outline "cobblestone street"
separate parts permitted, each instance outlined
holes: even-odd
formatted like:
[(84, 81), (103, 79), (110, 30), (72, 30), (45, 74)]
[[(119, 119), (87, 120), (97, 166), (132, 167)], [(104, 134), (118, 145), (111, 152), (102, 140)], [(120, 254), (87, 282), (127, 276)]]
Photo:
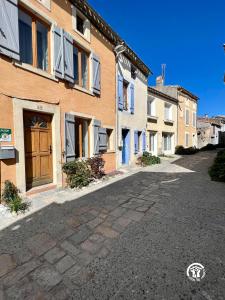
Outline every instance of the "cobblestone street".
[[(59, 204), (54, 203), (6, 228), (0, 232), (0, 299), (174, 299), (210, 299), (222, 300), (225, 296), (225, 267), (224, 237), (225, 227), (224, 184), (211, 182), (207, 174), (207, 170), (214, 156), (210, 153), (200, 153), (179, 160), (173, 164), (191, 169), (195, 173), (150, 173), (140, 172), (76, 200)], [(202, 263), (206, 269), (206, 278), (200, 283), (193, 283), (185, 275), (187, 266), (194, 262)]]

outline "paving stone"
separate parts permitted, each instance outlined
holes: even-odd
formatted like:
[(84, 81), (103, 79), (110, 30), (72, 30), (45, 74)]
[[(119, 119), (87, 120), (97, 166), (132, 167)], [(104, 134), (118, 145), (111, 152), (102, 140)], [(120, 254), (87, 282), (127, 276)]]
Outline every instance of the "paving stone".
[(81, 225), (81, 222), (79, 218), (75, 216), (74, 217), (70, 217), (70, 218), (66, 220), (66, 223), (70, 226), (74, 228), (76, 228)]
[(115, 238), (119, 236), (119, 233), (112, 229), (108, 227), (101, 225), (96, 228), (96, 232), (99, 233), (108, 238)]
[(81, 269), (78, 273), (74, 274), (74, 276), (72, 278), (73, 283), (74, 283), (78, 286), (80, 287), (85, 284), (89, 281), (94, 277), (95, 273), (85, 268)]
[(144, 213), (139, 212), (130, 210), (128, 211), (124, 214), (124, 217), (132, 220), (138, 222), (136, 221), (140, 221), (144, 215)]
[(75, 245), (79, 244), (85, 240), (91, 235), (92, 231), (86, 226), (80, 226), (75, 234), (70, 237), (70, 239)]
[(52, 248), (56, 245), (56, 241), (51, 238), (51, 236), (45, 233), (40, 233), (28, 239), (26, 243), (27, 246), (33, 254), (39, 256), (43, 254)]
[(82, 207), (74, 208), (72, 211), (72, 213), (75, 215), (81, 215), (89, 211), (90, 210), (92, 209), (88, 206), (84, 206), (86, 207)]
[(54, 270), (52, 266), (48, 265), (43, 265), (37, 269), (31, 274), (31, 278), (41, 287), (45, 290), (49, 290), (58, 284), (62, 279), (61, 275), (56, 271)]
[(142, 212), (146, 212), (156, 203), (154, 202), (150, 205), (145, 205), (137, 208), (136, 211)]
[(95, 209), (91, 209), (89, 212), (91, 213), (89, 214), (93, 214), (92, 215), (97, 217), (99, 215), (99, 211)]
[(106, 219), (108, 216), (108, 214), (102, 213), (101, 212), (98, 216), (103, 219)]
[(75, 264), (75, 262), (73, 258), (71, 256), (67, 255), (68, 256), (63, 257), (55, 266), (57, 270), (61, 273), (63, 273), (70, 268)]
[(111, 212), (110, 211), (110, 215), (114, 216), (115, 217), (119, 217), (123, 215), (127, 210), (126, 209), (122, 207), (119, 207), (117, 208)]
[(0, 277), (1, 277), (9, 272), (16, 267), (16, 263), (12, 255), (7, 254), (3, 254), (1, 255), (0, 256)]
[(92, 241), (88, 240), (87, 240), (80, 245), (82, 249), (89, 252), (93, 254), (98, 252), (101, 247), (101, 244), (93, 243)]
[(73, 256), (77, 256), (80, 252), (81, 251), (74, 246), (74, 245), (67, 241), (64, 241), (60, 246), (71, 255)]
[(55, 238), (59, 241), (65, 240), (66, 239), (72, 235), (74, 234), (74, 230), (71, 228), (63, 227), (65, 228), (61, 228), (63, 229), (57, 231), (54, 236), (55, 236)]
[(82, 253), (77, 256), (76, 261), (77, 259), (77, 264), (83, 266), (87, 266), (94, 258), (91, 254), (85, 251), (82, 252)]
[(16, 252), (13, 256), (15, 260), (17, 265), (21, 265), (27, 262), (28, 261), (32, 258), (32, 255), (30, 251), (25, 247), (21, 249)]
[[(10, 288), (6, 290), (6, 296), (2, 299), (22, 300), (26, 299), (29, 300), (34, 300), (41, 299), (46, 300), (50, 299), (53, 300), (51, 296), (45, 292), (41, 291), (40, 289), (35, 283), (31, 282), (30, 281), (28, 278), (23, 278), (22, 280), (18, 282)], [(0, 298), (1, 300), (1, 296)]]
[(12, 272), (5, 277), (3, 281), (3, 285), (6, 287), (9, 287), (15, 284), (28, 274), (38, 267), (39, 265), (40, 267), (41, 262), (37, 260), (32, 260), (18, 267)]
[(79, 217), (81, 223), (84, 224), (94, 219), (96, 217), (94, 215), (89, 212), (87, 212), (83, 214)]
[(74, 277), (75, 278), (77, 273), (81, 270), (82, 267), (80, 265), (76, 264), (74, 266), (64, 273), (64, 276), (67, 277), (68, 277), (72, 282)]
[(118, 218), (115, 222), (117, 224), (118, 224), (123, 227), (126, 227), (132, 222), (129, 218), (122, 217)]
[(66, 253), (64, 251), (57, 247), (56, 247), (52, 249), (45, 254), (44, 257), (48, 262), (53, 263), (54, 263), (64, 256)]
[(51, 290), (51, 295), (52, 295), (54, 300), (64, 300), (71, 299), (70, 297), (71, 293), (69, 289), (64, 285), (66, 284), (61, 283), (55, 287)]
[(94, 233), (94, 234), (90, 236), (88, 240), (89, 240), (96, 243), (102, 243), (105, 239), (102, 235)]
[(102, 219), (98, 217), (94, 219), (93, 220), (88, 222), (87, 224), (90, 228), (94, 228), (103, 222), (103, 219)]
[(131, 209), (136, 209), (136, 208), (141, 206), (145, 204), (145, 201), (140, 199), (132, 198), (130, 201), (122, 205), (122, 207), (128, 208)]

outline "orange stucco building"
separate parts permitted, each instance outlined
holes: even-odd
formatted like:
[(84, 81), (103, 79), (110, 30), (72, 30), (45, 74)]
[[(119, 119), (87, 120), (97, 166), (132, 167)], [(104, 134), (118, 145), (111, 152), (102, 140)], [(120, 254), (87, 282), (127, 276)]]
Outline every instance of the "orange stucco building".
[[(116, 70), (113, 35), (109, 31), (106, 35), (100, 28), (103, 22), (91, 8), (80, 1), (74, 1), (74, 6), (71, 1), (55, 0), (12, 0), (4, 0), (0, 5), (4, 17), (2, 30), (5, 34), (0, 37), (0, 105), (0, 136), (1, 140), (0, 163), (1, 184), (7, 179), (13, 181), (22, 192), (37, 186), (42, 186), (50, 183), (57, 186), (61, 186), (63, 182), (62, 163), (76, 158), (89, 157), (102, 152), (105, 162), (105, 168), (108, 173), (116, 169), (115, 157), (116, 93)], [(15, 147), (15, 159), (13, 152)]]

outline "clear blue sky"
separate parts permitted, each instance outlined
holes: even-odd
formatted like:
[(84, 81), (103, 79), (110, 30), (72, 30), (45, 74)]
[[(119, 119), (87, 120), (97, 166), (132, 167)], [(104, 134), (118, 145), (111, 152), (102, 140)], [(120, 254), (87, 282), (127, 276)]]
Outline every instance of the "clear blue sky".
[(150, 68), (153, 73), (149, 80), (150, 85), (155, 85), (155, 79), (161, 72), (161, 63), (167, 64), (166, 73), (166, 84), (176, 84), (181, 85), (200, 97), (199, 106), (199, 114), (207, 114), (211, 115), (220, 114), (225, 114), (225, 85), (223, 82), (223, 78), (225, 70), (225, 54), (222, 46), (225, 41), (225, 0), (191, 0), (187, 1), (173, 0), (162, 0), (158, 1), (148, 0), (141, 1), (129, 0), (89, 0), (89, 2), (98, 12), (141, 58)]

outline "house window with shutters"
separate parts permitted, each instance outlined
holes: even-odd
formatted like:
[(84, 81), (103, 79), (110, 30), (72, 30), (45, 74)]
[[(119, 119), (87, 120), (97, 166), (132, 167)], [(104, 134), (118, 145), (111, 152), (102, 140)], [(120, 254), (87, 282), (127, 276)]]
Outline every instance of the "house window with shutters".
[(192, 123), (193, 127), (196, 127), (196, 114), (197, 113), (193, 112)]
[(147, 103), (147, 115), (150, 116), (155, 117), (156, 115), (155, 100), (154, 98), (148, 98)]
[(49, 35), (50, 30), (49, 26), (32, 14), (23, 9), (19, 9), (19, 36), (20, 54), (20, 58), (21, 62), (32, 65), (32, 66), (40, 69), (44, 71), (49, 71), (50, 67), (49, 64), (50, 60), (49, 41)]
[(82, 88), (89, 89), (89, 67), (88, 69), (89, 61), (89, 55), (87, 52), (80, 48), (76, 46), (74, 46), (73, 51), (73, 60), (74, 74), (74, 78), (75, 84), (76, 84), (82, 87)]
[(163, 147), (164, 151), (171, 151), (172, 147), (172, 134), (170, 133), (164, 133), (162, 134), (163, 140)]
[(75, 118), (75, 157), (78, 158), (85, 158), (89, 157), (89, 120), (84, 119), (76, 117)]

